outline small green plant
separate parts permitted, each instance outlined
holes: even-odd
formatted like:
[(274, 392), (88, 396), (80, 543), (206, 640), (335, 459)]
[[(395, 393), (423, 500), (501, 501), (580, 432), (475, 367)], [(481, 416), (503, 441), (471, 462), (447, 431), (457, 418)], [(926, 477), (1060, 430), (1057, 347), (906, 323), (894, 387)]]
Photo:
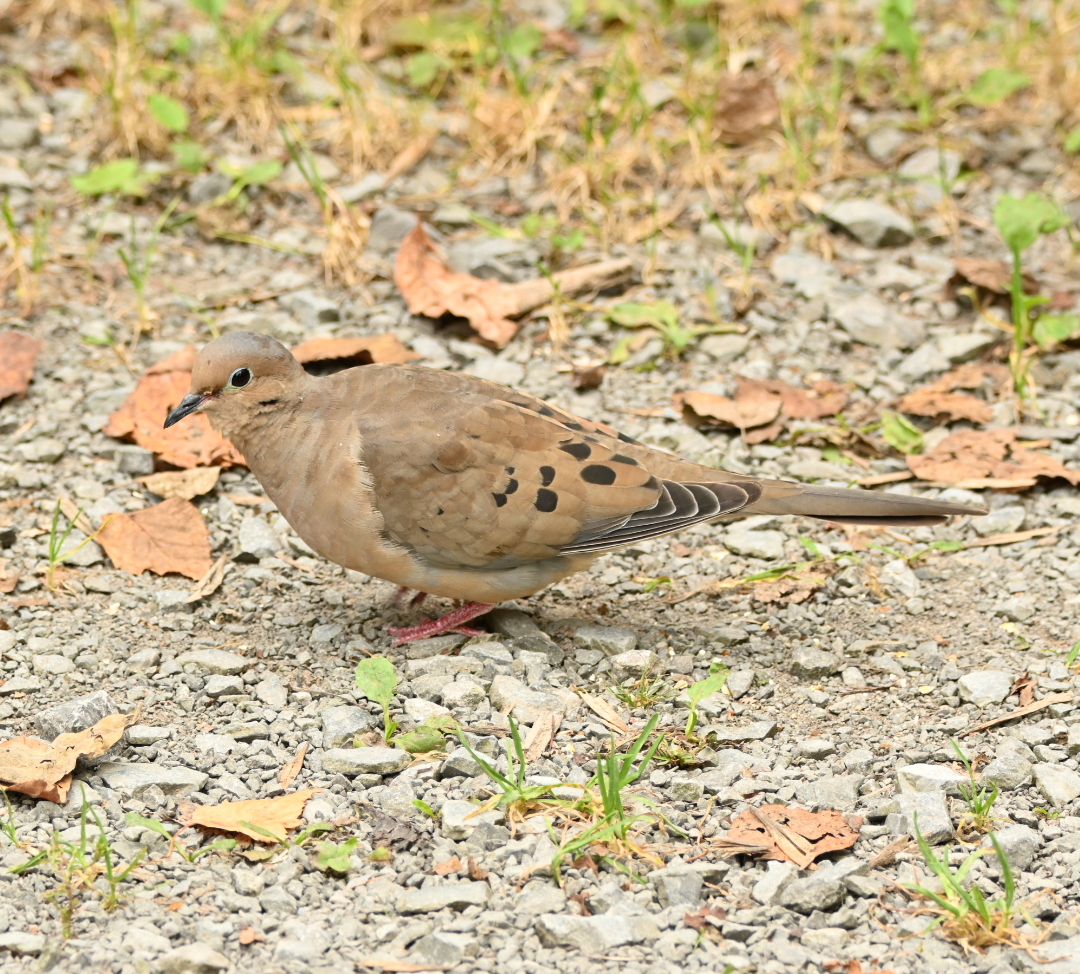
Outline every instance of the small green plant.
[(960, 793), (968, 807), (968, 811), (961, 826), (965, 832), (986, 833), (994, 821), (991, 810), (999, 795), (999, 789), (996, 783), (992, 783), (988, 786), (980, 786), (976, 781), (975, 774), (971, 763), (960, 747), (955, 738), (950, 738), (950, 744), (965, 768), (969, 779), (969, 786), (959, 786)]
[(1080, 656), (1080, 641), (1076, 641), (1073, 645), (1070, 650), (1065, 662), (1066, 667), (1072, 667)]
[(46, 586), (52, 591), (55, 587), (55, 573), (59, 566), (96, 538), (111, 519), (112, 515), (104, 519), (102, 524), (97, 530), (71, 549), (64, 551), (64, 545), (83, 512), (80, 508), (61, 535), (59, 531), (59, 521), (61, 510), (61, 502), (58, 498), (53, 514), (47, 550), (48, 565), (45, 576)]
[(235, 203), (242, 213), (247, 207), (246, 189), (264, 185), (279, 176), (282, 171), (282, 164), (277, 159), (265, 159), (247, 166), (238, 166), (223, 160), (218, 162), (217, 167), (219, 171), (233, 179), (233, 184), (228, 190), (208, 205), (215, 206)]
[(0, 789), (2, 790), (6, 808), (6, 815), (0, 822), (0, 832), (10, 841), (12, 845), (18, 846), (20, 844), (17, 835), (17, 828), (15, 820), (14, 811), (10, 798), (6, 789)]
[(718, 661), (714, 661), (710, 666), (710, 675), (703, 680), (697, 682), (688, 687), (686, 693), (689, 703), (689, 713), (684, 733), (687, 738), (692, 737), (698, 723), (698, 707), (701, 701), (722, 689), (730, 673), (730, 669)]
[(885, 410), (882, 414), (882, 418), (880, 430), (882, 437), (886, 442), (900, 452), (906, 455), (921, 453), (924, 446), (923, 433), (901, 413)]
[(608, 311), (607, 317), (615, 324), (623, 328), (635, 330), (648, 329), (644, 334), (630, 334), (619, 340), (614, 347), (609, 358), (610, 364), (617, 365), (626, 361), (634, 350), (647, 342), (649, 330), (661, 339), (663, 344), (661, 354), (673, 358), (678, 358), (695, 341), (706, 334), (731, 332), (737, 330), (734, 326), (704, 326), (693, 324), (685, 325), (681, 323), (678, 309), (670, 301), (662, 300), (650, 305), (629, 302), (616, 305)]
[(358, 838), (352, 837), (339, 844), (328, 841), (320, 841), (316, 847), (316, 867), (324, 872), (345, 875), (352, 867), (350, 859), (358, 844)]
[(913, 892), (933, 902), (942, 912), (932, 926), (940, 926), (944, 936), (968, 948), (983, 949), (1000, 943), (1021, 947), (1030, 946), (1023, 934), (1013, 924), (1015, 909), (1015, 883), (1011, 868), (995, 834), (991, 833), (989, 837), (999, 862), (1004, 893), (1002, 898), (988, 902), (979, 888), (967, 881), (971, 868), (988, 850), (980, 849), (968, 856), (955, 872), (948, 866), (949, 848), (945, 847), (942, 858), (938, 858), (919, 830), (916, 813), (914, 827), (918, 844), (926, 865), (940, 881), (943, 890), (936, 892), (922, 886), (906, 886)]
[(677, 692), (674, 686), (662, 676), (651, 677), (647, 666), (637, 680), (628, 681), (611, 689), (612, 694), (619, 700), (630, 708), (648, 708), (675, 696)]
[(1028, 193), (1023, 199), (1004, 194), (996, 203), (993, 220), (1012, 255), (1012, 272), (1010, 282), (1010, 297), (1012, 309), (1013, 342), (1009, 360), (1015, 391), (1021, 399), (1029, 398), (1032, 393), (1028, 376), (1030, 360), (1036, 347), (1045, 350), (1075, 335), (1080, 329), (1080, 317), (1074, 314), (1034, 314), (1034, 310), (1050, 301), (1044, 295), (1030, 295), (1025, 292), (1022, 271), (1022, 254), (1041, 237), (1068, 225), (1068, 218), (1055, 203), (1036, 193)]
[(169, 843), (169, 855), (175, 850), (187, 863), (193, 863), (203, 856), (213, 852), (230, 852), (237, 846), (236, 840), (229, 838), (220, 839), (194, 850), (189, 849), (176, 841), (176, 836), (168, 831), (163, 824), (155, 820), (140, 815), (134, 812), (128, 812), (125, 817), (126, 825), (134, 827), (140, 827), (153, 832), (165, 838)]
[(1049, 810), (1043, 807), (1035, 807), (1032, 810), (1038, 817), (1046, 821), (1053, 821), (1061, 816), (1061, 811), (1057, 809)]
[(434, 821), (438, 821), (439, 816), (428, 803), (420, 799), (413, 799), (411, 803), (418, 810), (428, 818)]
[(952, 552), (963, 550), (964, 546), (963, 542), (948, 540), (938, 540), (917, 551), (906, 559), (909, 565), (913, 565), (918, 561), (933, 552)]
[(1001, 102), (1030, 85), (1030, 78), (1024, 74), (1000, 68), (991, 68), (980, 74), (968, 92), (963, 96), (963, 100), (980, 107), (988, 107)]
[(516, 721), (508, 714), (508, 719), (511, 735), (512, 751), (507, 751), (508, 775), (499, 771), (482, 756), (473, 750), (460, 728), (456, 729), (459, 741), (481, 768), (483, 772), (500, 790), (477, 809), (483, 811), (499, 807), (520, 809), (548, 794), (555, 786), (550, 784), (527, 786), (525, 782), (527, 763), (522, 742)]
[(425, 719), (422, 723), (412, 730), (394, 737), (393, 742), (395, 746), (415, 754), (425, 754), (443, 749), (446, 735), (453, 734), (458, 726), (457, 721), (449, 715), (435, 715)]
[(921, 49), (921, 40), (914, 26), (915, 5), (913, 0), (883, 0), (879, 8), (879, 17), (884, 34), (881, 46), (884, 50), (895, 51), (901, 54), (907, 64), (909, 77), (909, 97), (916, 109), (920, 125), (925, 128), (932, 121), (932, 108), (928, 91), (922, 74), (920, 61)]
[(145, 196), (157, 178), (157, 175), (140, 171), (137, 160), (131, 159), (120, 159), (93, 168), (81, 175), (71, 177), (71, 183), (74, 189), (82, 195), (93, 196), (112, 194), (140, 197)]
[(398, 680), (397, 675), (392, 663), (384, 657), (375, 656), (363, 659), (358, 663), (355, 672), (355, 681), (358, 691), (368, 699), (380, 705), (383, 711), (384, 727), (384, 739), (388, 744), (398, 724), (390, 719), (390, 706)]
[(659, 715), (653, 715), (625, 755), (617, 754), (614, 738), (608, 754), (598, 757), (596, 774), (587, 787), (596, 787), (600, 794), (601, 814), (598, 821), (560, 845), (552, 860), (552, 874), (561, 885), (560, 867), (563, 860), (597, 843), (603, 843), (614, 847), (615, 854), (622, 854), (624, 850), (640, 852), (640, 848), (628, 838), (633, 825), (646, 821), (655, 821), (655, 814), (627, 815), (624, 790), (637, 781), (646, 770), (664, 739), (664, 735), (657, 735), (635, 768), (634, 765), (658, 723)]
[(644, 581), (642, 593), (647, 594), (654, 591), (662, 585), (671, 585), (671, 579), (668, 575), (655, 578), (649, 578)]
[(179, 102), (172, 98), (155, 92), (147, 98), (147, 107), (152, 117), (170, 133), (179, 134), (186, 132), (189, 125), (189, 115), (186, 108)]
[[(121, 902), (120, 888), (141, 861), (141, 852), (122, 868), (117, 867), (115, 857), (99, 815), (86, 799), (84, 793), (80, 816), (80, 834), (77, 842), (68, 842), (53, 831), (48, 846), (9, 872), (17, 876), (39, 867), (47, 867), (53, 873), (58, 885), (45, 893), (45, 898), (56, 905), (60, 915), (62, 933), (65, 939), (72, 937), (72, 924), (75, 913), (84, 896), (100, 895), (103, 909), (111, 913)], [(94, 839), (88, 835), (87, 824), (88, 816), (92, 817), (98, 831)]]

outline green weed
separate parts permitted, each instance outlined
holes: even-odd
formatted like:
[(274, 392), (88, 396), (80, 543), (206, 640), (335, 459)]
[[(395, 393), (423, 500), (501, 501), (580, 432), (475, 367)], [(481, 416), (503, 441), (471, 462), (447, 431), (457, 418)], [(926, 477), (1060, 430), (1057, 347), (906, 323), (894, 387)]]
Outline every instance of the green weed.
[(169, 832), (162, 823), (133, 812), (128, 812), (125, 817), (126, 824), (133, 827), (140, 827), (153, 832), (163, 837), (169, 841), (169, 856), (175, 850), (187, 863), (193, 863), (203, 856), (213, 852), (230, 852), (237, 846), (236, 840), (228, 838), (220, 839), (194, 850), (189, 849), (178, 842), (175, 834)]
[(508, 817), (515, 813), (523, 816), (528, 806), (550, 793), (555, 786), (549, 784), (528, 786), (525, 782), (527, 763), (522, 742), (517, 724), (513, 717), (508, 716), (511, 738), (512, 750), (507, 752), (508, 774), (503, 774), (481, 755), (473, 750), (459, 727), (457, 733), (460, 742), (490, 781), (500, 789), (477, 810), (484, 811), (496, 808), (506, 808)]
[(984, 833), (989, 830), (994, 820), (990, 810), (999, 796), (999, 788), (994, 782), (987, 786), (978, 785), (971, 763), (960, 747), (955, 738), (950, 738), (950, 744), (964, 766), (969, 778), (968, 786), (961, 785), (959, 789), (968, 809), (959, 828), (966, 833)]
[(350, 859), (358, 844), (358, 838), (352, 837), (339, 844), (328, 841), (320, 841), (316, 847), (316, 867), (324, 872), (342, 875), (348, 872), (352, 867)]
[(388, 745), (398, 724), (390, 719), (390, 707), (398, 680), (393, 664), (384, 657), (377, 656), (363, 659), (358, 663), (355, 672), (355, 681), (357, 688), (365, 697), (381, 706), (384, 720), (384, 739)]
[(611, 688), (611, 693), (625, 705), (633, 709), (651, 707), (658, 703), (673, 698), (677, 692), (674, 686), (663, 677), (651, 677), (646, 667), (637, 680), (629, 681)]
[(698, 723), (698, 706), (702, 700), (722, 689), (730, 673), (730, 669), (720, 662), (714, 661), (710, 666), (710, 675), (706, 678), (693, 684), (685, 691), (689, 702), (689, 713), (684, 733), (687, 738), (692, 737)]
[(426, 754), (443, 749), (445, 742), (445, 735), (452, 735), (458, 728), (457, 720), (448, 715), (436, 715), (428, 718), (412, 730), (394, 737), (392, 743), (396, 746), (414, 754)]
[(883, 439), (890, 445), (900, 452), (906, 455), (921, 453), (923, 449), (924, 443), (922, 432), (901, 413), (883, 410), (880, 431)]
[(134, 331), (130, 352), (134, 347), (142, 331), (146, 330), (151, 317), (146, 304), (145, 294), (150, 275), (151, 268), (161, 233), (179, 202), (179, 197), (175, 197), (155, 221), (145, 247), (140, 247), (135, 228), (134, 216), (131, 218), (127, 247), (118, 247), (118, 253), (136, 295), (136, 309), (138, 317), (138, 324)]
[[(661, 355), (677, 359), (690, 345), (705, 334), (732, 332), (738, 330), (733, 326), (705, 326), (681, 323), (679, 310), (670, 301), (662, 300), (650, 305), (630, 302), (619, 304), (609, 310), (607, 316), (614, 324), (627, 329), (635, 330), (646, 329), (661, 339), (663, 344)], [(636, 346), (642, 346), (648, 337), (632, 334), (618, 340), (608, 359), (612, 365), (621, 364), (627, 360)]]
[(70, 550), (64, 552), (64, 545), (83, 512), (80, 508), (74, 517), (70, 519), (67, 528), (60, 534), (59, 529), (59, 521), (61, 510), (61, 502), (58, 498), (53, 514), (47, 548), (47, 567), (45, 576), (46, 586), (52, 591), (55, 587), (55, 573), (61, 564), (95, 539), (111, 520), (112, 515), (105, 518), (98, 529)]

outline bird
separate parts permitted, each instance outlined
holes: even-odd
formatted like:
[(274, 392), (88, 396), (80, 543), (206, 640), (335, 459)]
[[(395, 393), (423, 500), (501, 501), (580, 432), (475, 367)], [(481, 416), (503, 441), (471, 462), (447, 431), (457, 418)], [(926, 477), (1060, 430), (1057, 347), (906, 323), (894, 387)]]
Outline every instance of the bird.
[(321, 377), (309, 375), (283, 344), (263, 334), (236, 331), (212, 340), (196, 354), (189, 392), (164, 421), (167, 429), (197, 411), (241, 451), (249, 468), (290, 526), (312, 550), (340, 566), (398, 584), (399, 590), (459, 600), (464, 604), (441, 618), (389, 631), (396, 645), (446, 632), (475, 632), (466, 625), (503, 601), (523, 598), (587, 567), (601, 555), (703, 522), (746, 515), (798, 515), (843, 524), (918, 526), (940, 524), (953, 515), (983, 515), (983, 509), (945, 501), (749, 476), (709, 467), (654, 449), (606, 425), (580, 418), (530, 395), (478, 377), (408, 364), (368, 364)]

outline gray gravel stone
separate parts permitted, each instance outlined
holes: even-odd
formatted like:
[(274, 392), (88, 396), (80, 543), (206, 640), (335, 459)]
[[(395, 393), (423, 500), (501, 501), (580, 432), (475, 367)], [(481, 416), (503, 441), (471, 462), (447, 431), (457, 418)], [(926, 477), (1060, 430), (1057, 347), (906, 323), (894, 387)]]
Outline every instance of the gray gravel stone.
[(833, 313), (837, 322), (852, 338), (861, 343), (881, 348), (905, 350), (919, 345), (925, 338), (925, 327), (922, 322), (902, 315), (872, 294), (864, 294), (838, 306)]
[(836, 753), (836, 745), (831, 741), (819, 738), (811, 738), (796, 742), (796, 753), (799, 757), (816, 760), (824, 758)]
[(374, 725), (374, 720), (370, 713), (361, 707), (344, 705), (325, 709), (320, 714), (322, 725), (324, 746), (328, 748), (337, 748), (354, 740), (358, 735), (367, 731)]
[(288, 699), (288, 692), (277, 676), (271, 675), (258, 682), (252, 689), (254, 696), (261, 702), (276, 709), (284, 708)]
[(778, 561), (784, 557), (784, 547), (785, 535), (779, 531), (767, 530), (741, 530), (737, 524), (724, 533), (724, 544), (732, 551), (740, 555)]
[(398, 246), (407, 234), (415, 228), (417, 221), (416, 215), (393, 206), (385, 205), (377, 210), (372, 218), (367, 240), (367, 248), (379, 253), (384, 253)]
[(243, 681), (239, 676), (215, 675), (209, 677), (205, 684), (204, 691), (208, 697), (215, 698), (226, 695), (234, 695), (243, 693), (244, 687)]
[(206, 774), (192, 769), (178, 766), (167, 768), (152, 764), (129, 764), (114, 762), (99, 765), (95, 770), (109, 787), (129, 797), (138, 797), (154, 787), (160, 788), (165, 795), (182, 796), (202, 789), (209, 778)]
[(1013, 679), (1010, 674), (1001, 671), (985, 670), (966, 673), (957, 682), (960, 697), (963, 701), (973, 703), (980, 708), (999, 703), (1005, 700), (1013, 684)]
[(769, 860), (766, 864), (765, 874), (755, 883), (752, 889), (753, 899), (766, 906), (776, 903), (785, 887), (797, 878), (799, 870), (793, 863)]
[(235, 560), (243, 562), (256, 562), (263, 558), (273, 556), (285, 546), (283, 540), (270, 526), (265, 519), (255, 516), (247, 516), (241, 522), (238, 534), (239, 551)]
[(1035, 783), (1040, 793), (1056, 807), (1060, 807), (1080, 796), (1080, 775), (1075, 771), (1052, 764), (1036, 763), (1033, 768)]
[(159, 727), (137, 724), (128, 728), (126, 732), (127, 741), (131, 746), (140, 747), (150, 746), (160, 741), (172, 738), (175, 733), (175, 729), (171, 727)]
[(406, 751), (394, 748), (366, 747), (348, 749), (336, 748), (328, 750), (323, 754), (322, 761), (324, 771), (352, 776), (363, 774), (391, 775), (403, 771), (412, 762), (412, 756)]
[(612, 674), (617, 683), (640, 678), (644, 672), (649, 674), (657, 660), (656, 654), (647, 650), (633, 650), (610, 657), (610, 661)]
[(778, 723), (773, 720), (763, 720), (739, 727), (734, 727), (727, 725), (712, 725), (709, 730), (716, 733), (719, 740), (727, 742), (738, 742), (759, 741), (774, 737), (778, 730)]
[(398, 901), (397, 908), (399, 913), (410, 914), (436, 912), (443, 909), (463, 910), (470, 906), (487, 907), (492, 892), (486, 882), (459, 882), (419, 889), (410, 890)]
[(829, 775), (798, 786), (797, 793), (800, 800), (806, 804), (820, 805), (826, 808), (841, 809), (854, 805), (858, 800), (860, 787), (863, 780), (862, 775)]
[(790, 671), (796, 678), (807, 680), (819, 680), (827, 677), (839, 671), (842, 665), (841, 659), (833, 653), (823, 650), (803, 647), (796, 650), (791, 658)]
[(455, 800), (444, 802), (441, 811), (441, 829), (444, 835), (452, 839), (464, 839), (475, 829), (483, 825), (499, 825), (505, 821), (505, 814), (497, 809), (478, 813), (479, 806), (470, 802)]
[(732, 699), (740, 699), (755, 686), (756, 676), (752, 669), (736, 669), (730, 673), (725, 685), (729, 691)]
[(602, 651), (606, 656), (615, 656), (635, 649), (637, 642), (637, 634), (631, 630), (591, 625), (579, 627), (574, 633), (574, 645), (580, 648)]
[(110, 714), (118, 713), (120, 709), (105, 691), (100, 690), (94, 693), (77, 698), (41, 711), (34, 718), (35, 727), (43, 740), (51, 741), (63, 733), (75, 733), (88, 729)]
[(532, 690), (519, 680), (505, 675), (497, 675), (492, 682), (489, 695), (492, 708), (503, 713), (509, 711), (518, 723), (532, 725), (541, 715), (554, 713), (563, 715), (566, 711), (566, 705), (560, 698), (548, 693)]
[(885, 814), (887, 827), (890, 833), (896, 835), (908, 834), (915, 835), (916, 822), (923, 836), (930, 844), (935, 845), (950, 841), (955, 835), (944, 791), (933, 791), (901, 795), (879, 807), (878, 814)]
[[(1032, 863), (1042, 843), (1040, 835), (1036, 830), (1024, 825), (1010, 825), (994, 833), (1011, 869), (1015, 873), (1027, 870)], [(984, 836), (981, 845), (992, 850), (982, 858), (988, 870), (996, 874), (1001, 872), (1000, 865), (989, 836)]]
[(213, 674), (224, 675), (236, 675), (242, 673), (251, 666), (253, 661), (223, 650), (213, 649), (200, 649), (186, 652), (177, 657), (176, 661), (179, 666), (193, 665), (199, 669)]
[(273, 915), (295, 915), (297, 911), (297, 900), (282, 885), (276, 884), (266, 889), (258, 896), (258, 900), (264, 912)]
[(4, 682), (0, 687), (0, 696), (8, 696), (20, 693), (27, 694), (36, 692), (42, 690), (42, 684), (40, 680), (35, 679), (28, 677), (12, 677)]
[(700, 903), (704, 880), (700, 872), (689, 870), (678, 865), (673, 865), (651, 872), (648, 877), (649, 883), (655, 888), (658, 901), (663, 908), (676, 907), (685, 907), (692, 911)]
[[(842, 869), (835, 868), (835, 863), (822, 867), (804, 877), (792, 880), (779, 893), (778, 902), (783, 906), (803, 914), (809, 914), (816, 910), (828, 911), (834, 909), (841, 904), (847, 891), (842, 879), (852, 870), (846, 867)], [(863, 862), (862, 869), (867, 868)]]
[(228, 958), (208, 944), (200, 942), (194, 942), (177, 948), (161, 956), (157, 961), (157, 965), (162, 974), (213, 974), (213, 972), (225, 970), (232, 966)]
[(980, 517), (972, 519), (971, 526), (980, 536), (987, 536), (1018, 531), (1023, 524), (1026, 516), (1025, 508), (1018, 505), (1000, 508)]
[(1021, 787), (1031, 781), (1033, 766), (1032, 762), (1015, 753), (1001, 753), (993, 760), (983, 767), (979, 779), (981, 784), (996, 784), (1000, 790), (1007, 791)]
[(481, 767), (465, 747), (458, 747), (449, 753), (438, 769), (438, 777), (443, 778), (458, 776), (471, 777), (482, 773)]
[(610, 915), (583, 917), (560, 914), (547, 914), (536, 918), (535, 931), (542, 944), (547, 947), (574, 947), (589, 955), (600, 954), (627, 944), (634, 944), (659, 937), (660, 932), (652, 918), (641, 916), (614, 916)]
[(5, 950), (17, 956), (38, 956), (45, 947), (45, 936), (39, 933), (35, 934), (22, 931), (9, 931), (0, 935), (0, 950)]
[(914, 228), (908, 219), (889, 207), (869, 200), (847, 200), (829, 207), (823, 213), (826, 219), (844, 228), (865, 246), (873, 248), (899, 246), (909, 242), (914, 236)]
[(920, 792), (942, 791), (950, 795), (961, 795), (960, 786), (969, 786), (968, 776), (944, 765), (920, 764), (902, 766), (896, 770), (898, 789), (901, 794)]

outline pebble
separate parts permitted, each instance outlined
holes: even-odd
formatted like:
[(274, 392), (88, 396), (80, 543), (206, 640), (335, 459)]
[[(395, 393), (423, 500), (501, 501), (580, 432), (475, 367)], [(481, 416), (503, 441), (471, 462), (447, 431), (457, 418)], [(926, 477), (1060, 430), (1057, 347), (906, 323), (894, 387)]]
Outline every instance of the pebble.
[(285, 707), (288, 699), (288, 692), (277, 676), (271, 675), (259, 681), (252, 689), (254, 696), (261, 702), (268, 706), (279, 710)]
[(731, 672), (726, 680), (725, 687), (729, 691), (731, 698), (737, 700), (741, 698), (755, 686), (756, 680), (756, 675), (753, 669), (736, 669)]
[(285, 546), (283, 540), (270, 526), (264, 518), (255, 516), (245, 516), (241, 522), (237, 536), (239, 550), (236, 556), (236, 561), (247, 562), (256, 562), (263, 558), (272, 557)]
[(979, 776), (980, 784), (996, 784), (1000, 790), (1007, 791), (1022, 787), (1031, 781), (1033, 770), (1033, 762), (1013, 753), (1004, 753), (999, 755), (983, 767)]
[(902, 315), (873, 294), (865, 293), (836, 307), (832, 314), (838, 324), (856, 341), (879, 348), (906, 350), (920, 345), (925, 340), (925, 327), (922, 322)]
[(45, 935), (18, 931), (9, 931), (0, 935), (0, 950), (6, 950), (17, 956), (38, 956), (45, 947)]
[(478, 813), (478, 805), (466, 801), (453, 800), (444, 802), (440, 816), (442, 833), (450, 839), (464, 839), (475, 829), (483, 825), (498, 825), (505, 821), (505, 814), (497, 809)]
[(647, 650), (632, 650), (615, 655), (610, 658), (612, 676), (618, 682), (638, 679), (650, 673), (657, 659), (656, 654)]
[(784, 558), (784, 549), (785, 535), (779, 531), (765, 530), (741, 530), (737, 527), (727, 529), (724, 535), (724, 545), (737, 554), (749, 557), (761, 558), (767, 560), (778, 560)]
[(1027, 513), (1022, 506), (1007, 506), (991, 512), (984, 516), (972, 519), (971, 525), (977, 534), (986, 536), (1019, 531), (1024, 522)]
[(548, 714), (565, 714), (567, 705), (558, 697), (548, 693), (532, 690), (519, 680), (505, 675), (497, 675), (492, 682), (489, 693), (491, 707), (501, 713), (509, 712), (518, 723), (531, 725), (542, 716)]
[(73, 672), (76, 668), (74, 662), (61, 655), (34, 655), (31, 660), (32, 668), (35, 674), (53, 677)]
[(217, 971), (223, 971), (232, 966), (228, 958), (208, 944), (196, 941), (174, 949), (158, 958), (157, 967), (164, 974), (212, 974)]
[(445, 909), (463, 910), (470, 906), (487, 907), (492, 892), (486, 882), (460, 882), (418, 889), (410, 890), (398, 901), (397, 907), (398, 913), (407, 914), (432, 913)]
[(186, 652), (177, 657), (176, 662), (181, 666), (193, 665), (198, 669), (207, 671), (212, 674), (221, 675), (235, 675), (243, 673), (252, 664), (251, 660), (223, 650), (215, 649), (201, 649)]
[(810, 681), (823, 679), (839, 671), (843, 665), (840, 657), (828, 651), (805, 647), (801, 647), (795, 651), (791, 658), (790, 669), (791, 674), (799, 679)]
[(405, 750), (394, 748), (368, 747), (360, 747), (351, 749), (333, 748), (325, 751), (322, 757), (323, 770), (332, 773), (337, 772), (350, 776), (366, 774), (392, 775), (403, 771), (412, 762), (412, 756)]
[(775, 736), (778, 730), (778, 725), (776, 721), (766, 719), (740, 727), (732, 727), (727, 725), (713, 726), (709, 730), (715, 732), (718, 739), (727, 742), (736, 742), (761, 741)]
[(92, 694), (76, 698), (41, 711), (34, 718), (35, 727), (43, 740), (51, 741), (63, 733), (76, 733), (90, 728), (107, 716), (119, 712), (119, 707), (105, 691), (98, 691)]
[(896, 768), (897, 785), (901, 794), (920, 792), (942, 791), (949, 795), (960, 796), (962, 786), (970, 789), (970, 780), (968, 776), (943, 765), (935, 765), (919, 763)]
[(826, 208), (822, 215), (828, 220), (844, 228), (865, 246), (874, 248), (900, 246), (912, 240), (915, 232), (910, 220), (887, 206), (868, 200), (848, 200)]
[(175, 729), (171, 727), (160, 727), (137, 724), (128, 728), (126, 732), (127, 741), (131, 746), (138, 747), (150, 746), (160, 741), (167, 740), (173, 737), (175, 733)]
[(1062, 807), (1080, 796), (1080, 775), (1076, 771), (1053, 764), (1037, 763), (1032, 767), (1036, 786), (1041, 795), (1055, 807)]
[(1005, 700), (1014, 682), (1010, 674), (1000, 671), (984, 670), (967, 672), (957, 681), (958, 689), (961, 700), (972, 703), (981, 708), (1000, 703)]
[[(1028, 870), (1034, 860), (1036, 853), (1042, 844), (1039, 832), (1025, 825), (1009, 825), (993, 832), (1012, 871), (1016, 874)], [(996, 874), (1001, 874), (1000, 864), (989, 836), (984, 836), (980, 845), (991, 850), (983, 859), (989, 871)]]
[(154, 787), (160, 788), (163, 793), (170, 796), (182, 796), (202, 789), (209, 779), (205, 773), (181, 766), (168, 768), (153, 764), (131, 764), (120, 762), (112, 762), (99, 765), (95, 771), (109, 787), (129, 797), (138, 797)]
[(955, 834), (944, 791), (933, 791), (902, 794), (878, 807), (877, 814), (885, 817), (885, 824), (891, 834), (897, 835), (908, 834), (914, 836), (917, 816), (918, 829), (929, 844), (936, 845), (951, 841)]
[(573, 640), (575, 646), (583, 649), (600, 651), (606, 656), (615, 656), (632, 651), (637, 647), (637, 634), (631, 630), (605, 627), (594, 625), (585, 625), (577, 628), (574, 633)]
[(660, 933), (654, 921), (650, 917), (600, 916), (582, 917), (563, 914), (546, 914), (536, 918), (535, 931), (542, 944), (547, 947), (573, 947), (588, 955), (596, 955), (629, 944), (634, 944), (658, 938)]

